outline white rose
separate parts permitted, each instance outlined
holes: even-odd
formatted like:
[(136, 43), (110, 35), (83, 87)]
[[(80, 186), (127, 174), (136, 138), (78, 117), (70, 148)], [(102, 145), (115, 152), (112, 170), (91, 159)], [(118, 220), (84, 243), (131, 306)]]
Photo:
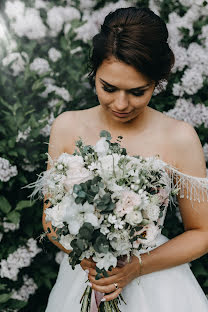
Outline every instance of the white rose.
[(94, 147), (94, 151), (98, 154), (99, 158), (101, 156), (103, 156), (107, 155), (107, 153), (109, 149), (109, 143), (107, 142), (105, 137), (103, 137), (99, 140), (98, 141)]
[(75, 238), (71, 235), (69, 234), (65, 235), (66, 236), (62, 235), (61, 234), (61, 238), (59, 242), (65, 249), (70, 250), (72, 249), (71, 245), (70, 245), (72, 240)]
[(142, 222), (143, 219), (142, 214), (140, 211), (133, 211), (131, 212), (125, 215), (127, 216), (125, 218), (126, 222), (127, 222), (133, 226), (134, 226)]

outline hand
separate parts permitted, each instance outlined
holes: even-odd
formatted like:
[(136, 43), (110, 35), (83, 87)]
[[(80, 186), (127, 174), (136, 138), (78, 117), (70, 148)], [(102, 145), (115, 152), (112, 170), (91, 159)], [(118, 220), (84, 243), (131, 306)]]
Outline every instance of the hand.
[(84, 271), (87, 270), (89, 271), (91, 269), (89, 268), (94, 269), (95, 269), (96, 265), (96, 263), (91, 259), (93, 258), (86, 259), (88, 258), (84, 258), (81, 262), (80, 264), (81, 266)]
[[(107, 271), (109, 277), (96, 280), (95, 277), (97, 274), (95, 268), (90, 268), (88, 276), (89, 279), (93, 289), (103, 293), (107, 293), (109, 295), (105, 295), (104, 298), (107, 302), (114, 299), (121, 293), (122, 289), (134, 279), (139, 276), (140, 269), (140, 265), (139, 260), (136, 256), (132, 256), (131, 261), (124, 266), (120, 268), (120, 267), (113, 268), (112, 271)], [(114, 283), (118, 284), (118, 289), (116, 289)]]

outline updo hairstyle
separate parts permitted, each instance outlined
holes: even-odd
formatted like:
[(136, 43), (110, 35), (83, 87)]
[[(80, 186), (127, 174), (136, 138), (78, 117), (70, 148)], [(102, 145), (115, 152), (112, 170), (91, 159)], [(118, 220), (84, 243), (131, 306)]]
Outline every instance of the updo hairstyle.
[(131, 7), (127, 8), (121, 8), (107, 15), (101, 28), (100, 32), (93, 37), (93, 46), (90, 58), (90, 72), (88, 76), (91, 85), (95, 86), (95, 76), (97, 70), (104, 60), (113, 57), (127, 64), (132, 66), (147, 77), (152, 82), (157, 86), (160, 82), (168, 79), (175, 60), (174, 55), (167, 42), (168, 38), (168, 31), (165, 23), (161, 18), (148, 8), (142, 8)]

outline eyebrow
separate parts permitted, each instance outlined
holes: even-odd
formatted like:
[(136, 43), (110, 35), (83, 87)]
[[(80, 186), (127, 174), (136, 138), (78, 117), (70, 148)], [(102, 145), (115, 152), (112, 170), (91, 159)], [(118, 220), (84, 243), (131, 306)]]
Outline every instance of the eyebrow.
[[(126, 91), (131, 91), (140, 90), (150, 86), (150, 83), (147, 84), (142, 86), (141, 86), (129, 89)], [(115, 86), (110, 84), (101, 78), (99, 78), (101, 82), (107, 85), (108, 86), (113, 88), (117, 88), (117, 89), (119, 88)]]

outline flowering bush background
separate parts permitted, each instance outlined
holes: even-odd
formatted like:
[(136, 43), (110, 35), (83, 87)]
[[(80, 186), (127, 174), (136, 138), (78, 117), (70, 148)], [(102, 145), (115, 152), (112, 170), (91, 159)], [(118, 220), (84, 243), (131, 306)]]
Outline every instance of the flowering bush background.
[[(168, 84), (163, 83), (163, 91), (156, 90), (150, 105), (168, 115), (188, 122), (194, 126), (200, 138), (208, 165), (208, 100), (207, 96), (208, 80), (208, 1), (196, 0), (143, 0), (139, 1), (79, 0), (53, 0), (49, 1), (37, 0), (2, 0), (0, 4), (0, 112), (0, 242), (0, 304), (2, 311), (45, 311), (48, 295), (55, 280), (63, 254), (48, 241), (41, 242), (37, 239), (43, 230), (41, 222), (42, 212), (42, 203), (28, 200), (29, 191), (21, 187), (36, 180), (37, 174), (45, 169), (47, 145), (51, 125), (55, 117), (63, 111), (84, 109), (98, 104), (94, 91), (90, 88), (87, 78), (88, 69), (87, 65), (92, 36), (96, 33), (106, 14), (119, 7), (138, 6), (148, 6), (166, 21), (170, 35), (169, 42), (176, 56), (176, 61), (171, 78)], [(207, 255), (191, 263), (191, 267), (205, 293), (208, 294), (208, 266)], [(170, 238), (182, 232), (183, 228), (178, 210), (174, 211), (169, 210), (162, 233)]]

